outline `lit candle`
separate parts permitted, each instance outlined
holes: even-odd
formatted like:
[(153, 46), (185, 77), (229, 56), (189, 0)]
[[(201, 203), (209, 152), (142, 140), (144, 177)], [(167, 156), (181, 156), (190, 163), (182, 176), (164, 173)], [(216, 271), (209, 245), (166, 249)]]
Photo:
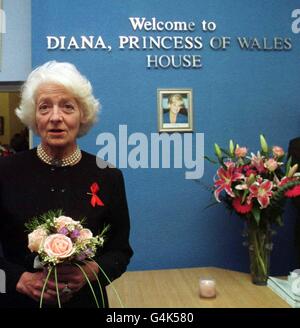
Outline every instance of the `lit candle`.
[(211, 279), (200, 279), (200, 284), (199, 289), (201, 298), (202, 297), (209, 298), (216, 297), (216, 285), (215, 280)]

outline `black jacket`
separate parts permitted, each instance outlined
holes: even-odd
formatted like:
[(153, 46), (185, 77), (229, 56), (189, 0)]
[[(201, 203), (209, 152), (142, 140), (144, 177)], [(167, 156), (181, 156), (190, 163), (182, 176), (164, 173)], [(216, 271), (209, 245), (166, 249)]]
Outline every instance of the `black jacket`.
[[(296, 139), (292, 139), (289, 143), (288, 153), (288, 157), (292, 156), (292, 165), (297, 164), (298, 164), (298, 171), (300, 171), (300, 138), (294, 138)], [(299, 215), (298, 219), (296, 223), (295, 233), (295, 237), (297, 250), (298, 261), (298, 265), (300, 265), (300, 197), (293, 198), (293, 202), (298, 211)]]
[[(9, 301), (13, 303), (13, 307), (35, 307), (39, 305), (27, 297), (16, 292), (16, 285), (22, 273), (26, 271), (33, 271), (33, 260), (36, 254), (32, 254), (28, 248), (27, 235), (24, 224), (33, 217), (54, 209), (62, 209), (65, 215), (77, 220), (86, 218), (85, 226), (92, 230), (93, 234), (97, 234), (102, 231), (104, 225), (109, 224), (110, 228), (103, 248), (99, 250), (96, 259), (101, 267), (111, 280), (116, 279), (125, 271), (133, 252), (129, 244), (129, 235), (130, 223), (123, 178), (121, 171), (115, 168), (108, 168), (100, 169), (96, 164), (96, 157), (83, 151), (81, 161), (74, 166), (62, 167), (54, 167), (43, 162), (36, 156), (36, 148), (13, 156), (0, 159), (0, 240), (2, 244), (3, 254), (0, 258), (0, 269), (5, 270), (7, 291), (4, 306), (8, 306)], [(95, 303), (87, 284), (80, 292), (75, 295), (64, 307), (93, 307)], [(100, 188), (98, 195), (105, 205), (93, 207), (90, 202), (90, 186), (96, 181)], [(98, 275), (103, 286), (107, 285), (109, 281), (102, 275)], [(97, 283), (94, 289), (99, 290)]]

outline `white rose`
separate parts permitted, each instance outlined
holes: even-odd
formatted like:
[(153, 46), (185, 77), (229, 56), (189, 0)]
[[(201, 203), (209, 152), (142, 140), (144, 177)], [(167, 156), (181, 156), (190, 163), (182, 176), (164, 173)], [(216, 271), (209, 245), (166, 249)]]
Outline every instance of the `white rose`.
[(47, 236), (47, 233), (45, 229), (41, 228), (38, 228), (28, 235), (28, 247), (31, 251), (32, 252), (38, 252), (43, 243)]
[(84, 228), (85, 229), (80, 230), (80, 234), (78, 238), (81, 241), (87, 240), (92, 238), (93, 237), (93, 233), (88, 229)]

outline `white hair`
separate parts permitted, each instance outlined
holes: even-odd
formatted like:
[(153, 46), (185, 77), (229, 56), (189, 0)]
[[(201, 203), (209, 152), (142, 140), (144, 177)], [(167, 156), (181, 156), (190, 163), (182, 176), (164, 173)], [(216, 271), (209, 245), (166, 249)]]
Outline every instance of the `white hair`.
[(16, 114), (24, 124), (37, 133), (35, 114), (37, 91), (41, 85), (52, 83), (61, 85), (69, 91), (79, 103), (83, 113), (84, 119), (84, 123), (81, 123), (79, 130), (78, 137), (82, 136), (88, 132), (92, 125), (96, 122), (98, 113), (100, 108), (100, 102), (93, 96), (91, 83), (79, 72), (73, 64), (65, 62), (50, 61), (34, 69), (29, 75), (21, 90), (21, 101), (19, 106), (16, 110)]

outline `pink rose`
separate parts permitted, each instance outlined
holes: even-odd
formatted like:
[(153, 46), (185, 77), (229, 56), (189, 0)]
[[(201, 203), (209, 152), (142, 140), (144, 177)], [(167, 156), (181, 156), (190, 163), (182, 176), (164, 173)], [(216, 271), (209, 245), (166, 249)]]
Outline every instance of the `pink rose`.
[(93, 233), (88, 229), (84, 228), (85, 229), (80, 230), (80, 234), (78, 238), (78, 239), (82, 241), (90, 239), (93, 237)]
[(237, 146), (235, 150), (235, 155), (238, 157), (245, 157), (247, 153), (247, 151), (248, 151), (246, 147), (241, 147)]
[(53, 234), (49, 236), (45, 239), (44, 246), (44, 250), (48, 256), (54, 257), (55, 258), (59, 260), (65, 259), (71, 256), (75, 251), (75, 249), (70, 238), (64, 235), (60, 234)]
[(32, 252), (38, 252), (43, 243), (47, 236), (47, 233), (45, 229), (41, 228), (38, 228), (36, 229), (28, 235), (28, 247), (31, 251)]
[(270, 159), (269, 159), (265, 162), (264, 166), (271, 172), (275, 171), (278, 167), (278, 165), (277, 161), (272, 158)]
[(278, 157), (282, 157), (284, 155), (284, 151), (281, 147), (277, 146), (274, 146), (272, 149), (273, 155), (278, 158)]

